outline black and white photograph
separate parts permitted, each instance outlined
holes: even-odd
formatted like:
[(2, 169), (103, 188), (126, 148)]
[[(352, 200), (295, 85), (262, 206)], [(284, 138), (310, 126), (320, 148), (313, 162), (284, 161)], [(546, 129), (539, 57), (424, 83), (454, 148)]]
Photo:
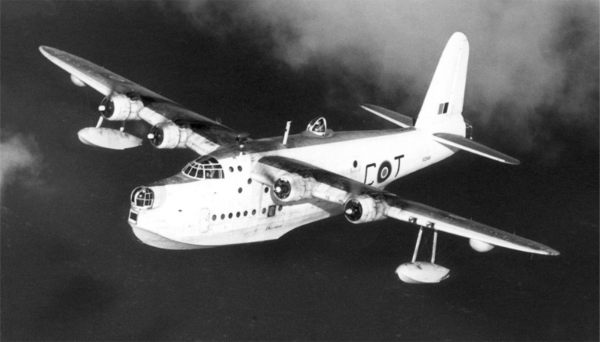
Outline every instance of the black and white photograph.
[(0, 0), (0, 338), (4, 341), (508, 341), (598, 341), (599, 337), (599, 39), (600, 3), (592, 0), (395, 1), (391, 0)]

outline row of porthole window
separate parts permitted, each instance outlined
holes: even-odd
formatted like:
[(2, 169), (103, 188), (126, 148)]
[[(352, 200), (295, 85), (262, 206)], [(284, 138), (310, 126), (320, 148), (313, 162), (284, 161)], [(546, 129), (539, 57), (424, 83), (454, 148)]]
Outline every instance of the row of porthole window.
[[(252, 179), (250, 178), (248, 178), (247, 183), (250, 185), (252, 183)], [(240, 187), (238, 189), (238, 193), (242, 193), (243, 189), (244, 188)], [(268, 189), (267, 187), (266, 189)]]
[[(254, 209), (250, 212), (246, 211), (242, 212), (237, 211), (234, 216), (238, 218), (242, 216), (246, 217), (250, 214), (254, 216), (255, 214), (256, 216), (257, 211), (258, 210)], [(230, 219), (233, 218), (234, 214), (230, 212), (228, 215), (222, 214), (221, 214), (219, 219), (224, 220), (226, 217)], [(212, 215), (212, 221), (216, 221), (218, 216), (215, 214)], [(267, 209), (262, 207), (262, 211), (261, 211), (263, 215), (267, 213)], [(278, 207), (278, 211), (281, 211), (283, 207), (280, 204)]]
[[(237, 169), (240, 173), (243, 169), (241, 165), (238, 165), (237, 168)], [(233, 173), (235, 169), (234, 168), (233, 166), (229, 166), (229, 171)], [(355, 169), (358, 165), (358, 164), (356, 160), (354, 161), (353, 162), (353, 166)], [(250, 181), (249, 179), (249, 183), (250, 185)]]

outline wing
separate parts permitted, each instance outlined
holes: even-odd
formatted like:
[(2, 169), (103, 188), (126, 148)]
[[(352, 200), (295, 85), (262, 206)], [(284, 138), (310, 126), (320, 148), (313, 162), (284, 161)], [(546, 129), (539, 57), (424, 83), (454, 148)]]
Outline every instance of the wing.
[(389, 206), (386, 215), (399, 220), (419, 224), (426, 226), (430, 225), (437, 230), (494, 245), (525, 252), (548, 255), (558, 255), (559, 252), (549, 247), (539, 243), (472, 220), (461, 217), (457, 215), (416, 202), (402, 199), (397, 197), (387, 197), (386, 202)]
[[(160, 133), (163, 138), (167, 131), (166, 126), (174, 125), (185, 131), (183, 135), (189, 140), (185, 145), (201, 154), (206, 154), (222, 145), (235, 144), (241, 136), (246, 136), (218, 122), (182, 107), (173, 101), (108, 70), (82, 58), (54, 48), (45, 46), (40, 46), (39, 50), (46, 58), (69, 73), (74, 80), (84, 83), (110, 99), (134, 103), (141, 103), (136, 109), (135, 116), (126, 116), (124, 120), (143, 120), (153, 126), (160, 126), (162, 130)], [(113, 120), (119, 120), (118, 116)]]
[(434, 208), (420, 203), (402, 199), (394, 194), (369, 186), (351, 179), (300, 161), (278, 156), (268, 156), (260, 159), (258, 172), (264, 175), (263, 182), (267, 179), (274, 183), (276, 179), (286, 173), (296, 175), (311, 184), (309, 196), (343, 205), (353, 198), (368, 198), (374, 200), (370, 203), (376, 206), (375, 211), (383, 216), (436, 229), (436, 230), (498, 246), (525, 252), (547, 255), (559, 255), (557, 251), (540, 243)]

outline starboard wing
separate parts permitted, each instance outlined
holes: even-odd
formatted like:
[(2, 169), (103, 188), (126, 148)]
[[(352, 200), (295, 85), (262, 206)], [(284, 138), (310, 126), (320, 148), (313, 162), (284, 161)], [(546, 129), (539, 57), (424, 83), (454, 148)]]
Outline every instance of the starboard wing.
[[(165, 97), (87, 60), (52, 47), (40, 46), (39, 50), (45, 57), (80, 81), (86, 84), (100, 93), (108, 97), (118, 94), (131, 97), (141, 98), (145, 108), (159, 115), (148, 115), (140, 117), (152, 126), (165, 122), (172, 122), (181, 127), (186, 127), (217, 145), (224, 145), (236, 143), (238, 138), (244, 135), (216, 121), (185, 108)], [(196, 151), (200, 153), (206, 152), (201, 149)]]
[(334, 190), (343, 193), (334, 196), (318, 191), (312, 191), (312, 197), (341, 204), (353, 197), (365, 195), (375, 199), (383, 206), (382, 210), (387, 217), (424, 226), (432, 227), (437, 230), (494, 245), (525, 252), (547, 255), (558, 255), (559, 252), (540, 243), (470, 220), (433, 207), (400, 198), (394, 194), (373, 187), (340, 175), (300, 161), (280, 156), (267, 156), (260, 159), (259, 163), (262, 167), (259, 171), (266, 176), (262, 178), (262, 182), (274, 181), (277, 176), (284, 172), (298, 175), (314, 183), (313, 188), (318, 189), (320, 184), (325, 184)]
[(58, 49), (47, 46), (40, 46), (39, 50), (47, 59), (92, 88), (104, 95), (107, 96), (114, 92), (125, 94), (131, 92), (135, 92), (141, 96), (145, 96), (170, 102), (170, 100), (123, 77), (119, 75), (82, 58)]

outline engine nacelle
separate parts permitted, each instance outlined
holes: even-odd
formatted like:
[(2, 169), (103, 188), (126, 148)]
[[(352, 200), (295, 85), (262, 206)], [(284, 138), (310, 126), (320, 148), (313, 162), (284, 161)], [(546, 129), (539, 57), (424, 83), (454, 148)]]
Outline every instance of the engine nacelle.
[(348, 199), (344, 206), (344, 214), (347, 220), (354, 224), (370, 222), (383, 219), (387, 216), (384, 215), (385, 209), (385, 204), (381, 201), (368, 196), (364, 195)]
[(287, 174), (280, 177), (274, 182), (272, 195), (279, 201), (285, 203), (298, 201), (312, 197), (311, 193), (313, 184), (309, 178), (304, 178), (301, 176), (293, 174)]
[(144, 106), (140, 99), (134, 99), (122, 94), (116, 94), (109, 97), (108, 96), (104, 98), (98, 108), (101, 115), (108, 120), (113, 121), (140, 120), (138, 113)]
[(153, 146), (160, 149), (165, 149), (186, 148), (186, 143), (190, 133), (188, 129), (181, 128), (172, 122), (164, 122), (157, 125), (153, 126), (147, 136)]
[(494, 246), (490, 244), (474, 239), (469, 239), (469, 244), (473, 250), (474, 250), (481, 253), (488, 252), (494, 248)]

